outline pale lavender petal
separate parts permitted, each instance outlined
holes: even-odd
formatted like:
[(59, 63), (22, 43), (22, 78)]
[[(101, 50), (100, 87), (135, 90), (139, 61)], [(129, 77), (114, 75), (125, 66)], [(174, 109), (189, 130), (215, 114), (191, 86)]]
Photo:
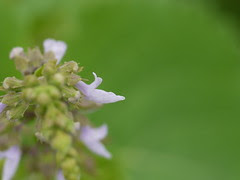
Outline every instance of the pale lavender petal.
[(93, 152), (99, 155), (109, 159), (110, 157), (111, 159), (111, 155), (109, 152), (105, 147), (100, 141), (101, 140), (107, 135), (108, 130), (106, 125), (104, 125), (99, 128), (92, 128), (89, 126), (87, 126), (83, 127), (80, 136), (80, 140)]
[(2, 180), (11, 180), (15, 174), (17, 170), (18, 166), (21, 156), (21, 151), (19, 147), (17, 146), (12, 146), (7, 150), (3, 152), (0, 153), (0, 157), (3, 158), (4, 156), (5, 160), (3, 170), (2, 176)]
[(82, 81), (79, 81), (75, 86), (78, 90), (82, 92), (86, 97), (91, 91), (89, 91), (89, 85), (88, 85)]
[(96, 73), (93, 72), (94, 78), (95, 78), (94, 82), (90, 84), (91, 88), (96, 89), (102, 82), (103, 81), (102, 78), (98, 77), (97, 77)]
[(0, 104), (0, 113), (2, 113), (2, 112), (6, 107), (8, 105), (1, 103)]
[(10, 58), (11, 59), (16, 58), (14, 57), (18, 56), (24, 51), (22, 47), (16, 47), (12, 49), (9, 56)]
[(58, 61), (58, 63), (60, 62), (66, 51), (67, 47), (66, 43), (62, 41), (57, 41), (53, 39), (46, 39), (43, 44), (44, 48), (44, 52), (46, 53), (49, 52), (53, 52), (55, 56)]
[(57, 174), (57, 180), (65, 180), (63, 173), (60, 169)]
[(86, 99), (92, 101), (96, 102), (97, 103), (103, 104), (112, 103), (120, 101), (125, 100), (125, 97), (117, 95), (112, 92), (107, 92), (103, 90), (97, 89), (96, 89), (90, 94), (92, 95), (87, 96)]
[(97, 76), (94, 72), (93, 74), (95, 78), (94, 82), (89, 85), (81, 81), (78, 82), (75, 87), (85, 95), (85, 99), (101, 104), (113, 103), (119, 101), (125, 100), (125, 97), (117, 95), (111, 92), (107, 92), (103, 90), (97, 89), (96, 89), (102, 82), (102, 78), (98, 77)]

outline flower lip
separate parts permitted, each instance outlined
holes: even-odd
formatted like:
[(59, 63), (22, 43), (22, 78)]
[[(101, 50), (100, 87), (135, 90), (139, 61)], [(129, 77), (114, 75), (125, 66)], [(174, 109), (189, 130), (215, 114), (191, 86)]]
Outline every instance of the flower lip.
[(17, 146), (13, 146), (8, 149), (8, 150), (0, 152), (0, 159), (1, 159), (5, 158), (4, 167), (3, 166), (2, 180), (11, 180), (12, 178), (15, 174), (17, 170), (19, 162), (21, 158), (21, 151), (19, 147)]
[(107, 92), (103, 90), (99, 89), (96, 89), (102, 82), (103, 81), (102, 78), (98, 77), (97, 76), (93, 71), (93, 74), (95, 78), (94, 82), (89, 85), (83, 82), (84, 81), (79, 81), (76, 85), (75, 87), (81, 91), (85, 96), (85, 99), (101, 104), (113, 103), (119, 101), (125, 100), (125, 97), (117, 95), (112, 92)]
[(89, 126), (85, 126), (81, 128), (80, 140), (85, 144), (88, 148), (89, 149), (96, 154), (97, 154), (106, 158), (109, 159), (112, 157), (110, 153), (101, 142), (101, 140), (102, 140), (107, 136), (108, 132), (108, 128), (106, 124), (105, 124), (98, 128), (93, 128)]
[(67, 49), (67, 46), (65, 42), (61, 41), (57, 41), (53, 39), (46, 39), (43, 44), (44, 48), (44, 52), (46, 53), (49, 52), (53, 52), (57, 60), (57, 63), (59, 63), (64, 55)]

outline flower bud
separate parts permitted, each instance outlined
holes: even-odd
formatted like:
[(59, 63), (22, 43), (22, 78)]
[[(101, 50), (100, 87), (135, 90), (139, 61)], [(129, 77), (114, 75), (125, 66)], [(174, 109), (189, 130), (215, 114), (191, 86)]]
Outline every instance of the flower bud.
[(31, 69), (34, 69), (39, 67), (43, 64), (44, 60), (43, 55), (42, 56), (41, 52), (39, 48), (35, 48), (33, 49), (29, 49), (28, 52), (29, 64)]
[(2, 102), (2, 103), (7, 105), (10, 106), (15, 106), (20, 102), (22, 97), (22, 93), (19, 93), (11, 92), (7, 94), (3, 97)]
[(57, 68), (56, 66), (57, 60), (50, 60), (45, 64), (44, 65), (44, 69), (43, 67), (42, 74), (45, 76), (50, 76), (54, 74), (55, 72), (56, 74)]
[(38, 104), (39, 102), (39, 104), (44, 106), (49, 104), (52, 100), (48, 93), (44, 92), (40, 92), (37, 96), (37, 100), (36, 98), (37, 102)]
[(61, 72), (66, 73), (73, 73), (71, 72), (76, 73), (77, 73), (79, 69), (78, 64), (77, 63), (73, 61), (68, 61), (70, 62), (65, 62), (59, 69)]
[(14, 60), (17, 71), (18, 70), (24, 74), (26, 72), (28, 72), (29, 68), (29, 59), (28, 61), (27, 57), (23, 56), (17, 56)]
[(10, 120), (16, 120), (23, 117), (23, 116), (25, 112), (29, 106), (29, 105), (23, 102), (22, 102), (14, 108), (11, 109), (6, 112), (7, 119)]
[(53, 77), (53, 79), (52, 79), (54, 84), (59, 85), (64, 85), (65, 81), (65, 77), (60, 73), (56, 73)]
[(9, 77), (5, 78), (5, 79), (3, 83), (3, 87), (6, 89), (13, 89), (23, 87), (23, 81), (18, 79), (14, 77)]
[(64, 86), (62, 89), (63, 96), (68, 99), (69, 102), (76, 102), (81, 96), (80, 92), (71, 87)]
[(82, 80), (80, 76), (77, 75), (72, 73), (73, 74), (68, 75), (66, 79), (67, 79), (67, 85), (70, 86), (75, 86), (78, 82)]
[(30, 86), (30, 87), (38, 85), (38, 78), (36, 76), (32, 75), (27, 75), (26, 77), (25, 75), (24, 82), (25, 86)]
[(27, 101), (33, 101), (36, 97), (36, 93), (33, 88), (27, 88), (23, 90), (23, 98)]
[(61, 94), (59, 90), (54, 86), (50, 86), (49, 84), (47, 91), (48, 91), (50, 96), (55, 99), (57, 99), (61, 98)]
[(72, 143), (72, 139), (71, 136), (66, 133), (62, 131), (60, 131), (58, 130), (55, 135), (55, 137), (51, 140), (51, 144), (53, 148), (54, 149), (61, 152), (66, 153), (68, 152), (70, 148)]

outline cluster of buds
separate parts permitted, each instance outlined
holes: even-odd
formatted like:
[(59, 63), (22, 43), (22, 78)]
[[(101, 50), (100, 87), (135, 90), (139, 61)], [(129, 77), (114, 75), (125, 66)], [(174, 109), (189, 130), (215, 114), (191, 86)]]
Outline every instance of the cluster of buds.
[[(92, 127), (90, 121), (85, 117), (83, 112), (96, 109), (100, 107), (104, 104), (117, 102), (126, 99), (122, 96), (119, 96), (111, 92), (107, 92), (96, 88), (102, 83), (102, 79), (93, 73), (95, 80), (90, 84), (86, 84), (83, 79), (79, 74), (83, 68), (79, 67), (78, 63), (71, 61), (59, 64), (67, 48), (65, 42), (48, 39), (43, 42), (44, 50), (42, 54), (39, 48), (28, 49), (27, 54), (21, 47), (17, 47), (12, 50), (10, 54), (10, 59), (14, 60), (16, 67), (23, 75), (23, 79), (18, 79), (14, 77), (6, 77), (0, 88), (6, 94), (1, 97), (0, 110), (0, 149), (0, 159), (5, 159), (2, 176), (2, 180), (11, 180), (14, 176), (22, 156), (28, 156), (30, 152), (44, 156), (54, 156), (49, 163), (52, 170), (43, 171), (42, 174), (51, 179), (55, 176), (59, 180), (79, 180), (81, 175), (79, 167), (84, 166), (84, 161), (87, 160), (88, 152), (84, 152), (84, 146), (97, 155), (110, 159), (111, 155), (101, 141), (107, 136), (108, 131), (107, 124), (97, 128)], [(33, 136), (37, 139), (26, 147), (25, 136)], [(38, 152), (44, 149), (44, 152)]]

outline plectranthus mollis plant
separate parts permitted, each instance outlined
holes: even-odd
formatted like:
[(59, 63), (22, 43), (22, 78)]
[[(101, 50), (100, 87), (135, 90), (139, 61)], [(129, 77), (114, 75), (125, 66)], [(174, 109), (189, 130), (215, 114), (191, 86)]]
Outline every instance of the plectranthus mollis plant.
[(65, 42), (48, 39), (43, 42), (44, 52), (43, 54), (39, 48), (30, 49), (26, 52), (20, 47), (13, 48), (10, 54), (10, 58), (15, 62), (16, 69), (22, 73), (22, 78), (8, 77), (5, 78), (0, 89), (6, 94), (1, 96), (0, 111), (0, 157), (3, 161), (2, 180), (10, 180), (14, 177), (22, 158), (26, 156), (25, 164), (29, 171), (41, 171), (43, 179), (74, 180), (79, 180), (81, 176), (81, 172), (87, 169), (90, 152), (94, 153), (105, 158), (111, 159), (111, 155), (104, 145), (102, 141), (107, 135), (108, 131), (106, 123), (100, 127), (95, 128), (84, 114), (98, 108), (104, 104), (117, 102), (126, 99), (122, 96), (118, 96), (111, 92), (107, 92), (97, 88), (102, 83), (102, 79), (93, 73), (95, 79), (91, 84), (85, 83), (85, 79), (79, 75), (83, 68), (73, 61), (66, 62), (61, 64), (60, 62), (67, 48)]

